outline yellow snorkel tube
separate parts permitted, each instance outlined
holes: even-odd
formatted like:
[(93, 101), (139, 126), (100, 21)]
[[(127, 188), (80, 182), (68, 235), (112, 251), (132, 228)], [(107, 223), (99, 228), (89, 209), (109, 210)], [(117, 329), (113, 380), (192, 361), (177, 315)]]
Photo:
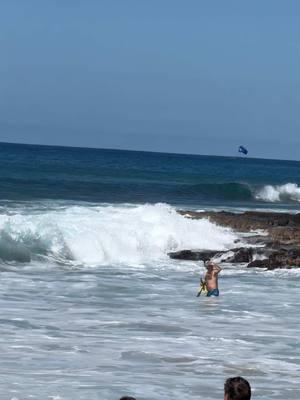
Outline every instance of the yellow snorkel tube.
[(207, 294), (208, 291), (206, 285), (206, 283), (201, 277), (200, 282), (200, 286), (196, 297), (199, 297), (203, 291), (203, 294)]

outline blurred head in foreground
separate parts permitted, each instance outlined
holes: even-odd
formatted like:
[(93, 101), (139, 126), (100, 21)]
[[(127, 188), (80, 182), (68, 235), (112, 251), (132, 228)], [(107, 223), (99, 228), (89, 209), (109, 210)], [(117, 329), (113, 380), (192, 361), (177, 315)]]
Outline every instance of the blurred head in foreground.
[(137, 400), (133, 397), (129, 396), (124, 396), (119, 399), (121, 400)]
[(251, 388), (249, 382), (245, 379), (241, 377), (234, 377), (232, 378), (228, 378), (225, 383), (224, 386), (224, 400), (250, 400), (251, 396)]

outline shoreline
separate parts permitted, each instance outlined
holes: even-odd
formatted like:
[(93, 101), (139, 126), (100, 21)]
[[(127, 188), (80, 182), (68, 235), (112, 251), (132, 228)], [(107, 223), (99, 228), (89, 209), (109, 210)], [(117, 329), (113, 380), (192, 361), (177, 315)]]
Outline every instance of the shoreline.
[(231, 249), (224, 251), (205, 251), (197, 249), (183, 249), (179, 251), (169, 253), (170, 258), (182, 260), (199, 260), (206, 261), (214, 257), (221, 257), (221, 262), (229, 262), (234, 264), (241, 263), (247, 263), (247, 268), (263, 268), (269, 270), (280, 268), (296, 268), (300, 267), (300, 213), (296, 214), (272, 212), (248, 211), (238, 214), (226, 211), (206, 211), (202, 212), (185, 210), (179, 210), (178, 213), (186, 218), (197, 219), (207, 218), (211, 222), (224, 227), (230, 228), (237, 233), (251, 233), (251, 236), (243, 238), (243, 243), (239, 246), (240, 241), (237, 241), (237, 246)]

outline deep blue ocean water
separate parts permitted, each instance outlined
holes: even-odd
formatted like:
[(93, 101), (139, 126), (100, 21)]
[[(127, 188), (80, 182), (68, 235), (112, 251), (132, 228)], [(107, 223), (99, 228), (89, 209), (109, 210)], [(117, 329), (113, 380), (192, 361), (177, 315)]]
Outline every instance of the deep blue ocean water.
[(240, 157), (229, 158), (107, 150), (0, 144), (0, 398), (14, 400), (40, 399), (63, 400), (117, 400), (123, 395), (135, 396), (139, 400), (217, 400), (223, 397), (223, 383), (230, 376), (242, 375), (251, 382), (254, 400), (300, 399), (300, 318), (300, 273), (299, 269), (267, 271), (246, 268), (245, 264), (233, 265), (223, 263), (219, 281), (220, 298), (196, 297), (199, 281), (204, 272), (203, 262), (170, 260), (168, 252), (182, 249), (227, 250), (240, 245), (244, 235), (216, 225), (205, 219), (192, 220), (177, 213), (177, 208), (210, 209), (230, 209), (237, 212), (247, 209), (263, 209), (298, 212), (300, 208), (300, 163), (292, 161), (263, 160)]
[[(274, 204), (291, 207), (300, 201), (299, 189), (300, 179), (300, 162), (248, 158), (243, 156), (231, 157), (203, 156), (111, 150), (75, 148), (31, 145), (0, 144), (0, 176), (1, 200), (29, 200), (48, 199), (116, 203), (149, 203), (164, 202), (175, 205), (190, 205), (194, 206), (213, 205), (224, 205), (258, 207)], [(267, 194), (260, 197), (259, 193), (266, 185), (278, 186), (277, 190), (288, 182), (297, 185), (289, 191), (283, 189), (277, 202)]]

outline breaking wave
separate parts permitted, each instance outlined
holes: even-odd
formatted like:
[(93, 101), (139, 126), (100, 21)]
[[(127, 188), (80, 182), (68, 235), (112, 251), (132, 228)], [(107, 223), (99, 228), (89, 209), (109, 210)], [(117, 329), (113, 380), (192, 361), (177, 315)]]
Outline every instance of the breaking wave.
[(205, 219), (197, 220), (188, 219), (178, 214), (174, 208), (166, 204), (157, 204), (153, 205), (125, 206), (77, 206), (59, 207), (41, 211), (27, 210), (12, 214), (8, 213), (0, 215), (0, 259), (7, 261), (29, 262), (34, 259), (52, 258), (59, 262), (66, 263), (72, 262), (77, 263), (99, 265), (110, 265), (115, 263), (138, 264), (160, 259), (167, 257), (167, 252), (188, 248), (223, 250), (234, 247), (236, 236), (231, 230), (218, 226)]
[(255, 194), (255, 199), (270, 202), (279, 202), (283, 201), (292, 202), (300, 202), (300, 188), (297, 184), (293, 183), (289, 183), (281, 185), (266, 185)]

